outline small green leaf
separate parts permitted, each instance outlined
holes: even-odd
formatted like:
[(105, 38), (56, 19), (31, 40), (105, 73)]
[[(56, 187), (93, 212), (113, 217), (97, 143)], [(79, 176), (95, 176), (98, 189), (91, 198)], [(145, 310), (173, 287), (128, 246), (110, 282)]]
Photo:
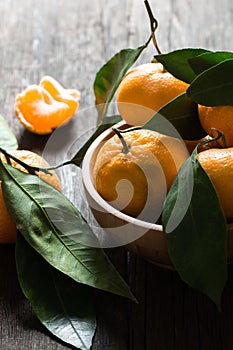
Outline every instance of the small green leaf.
[(196, 74), (197, 75), (201, 74), (201, 73), (215, 65), (225, 61), (229, 59), (233, 59), (233, 53), (231, 52), (222, 51), (218, 52), (208, 52), (195, 57), (189, 60), (189, 63), (193, 70)]
[(92, 341), (96, 327), (96, 323), (93, 292), (91, 288), (82, 284), (77, 283), (70, 278), (53, 268), (30, 246), (20, 234), (18, 234), (16, 246), (16, 259), (18, 279), (22, 290), (24, 294), (29, 301), (35, 313), (41, 322), (50, 332), (63, 341), (74, 346), (79, 349), (86, 350), (91, 349)]
[[(153, 130), (170, 136), (177, 137), (177, 131), (183, 139), (192, 140), (196, 140), (202, 138), (205, 134), (205, 133), (201, 126), (198, 116), (197, 109), (197, 105), (184, 93), (173, 100), (160, 109), (149, 121), (144, 124), (143, 128)], [(170, 126), (170, 122), (171, 123), (173, 127)]]
[(80, 166), (87, 151), (90, 146), (95, 139), (106, 130), (117, 123), (122, 119), (121, 116), (117, 115), (113, 115), (115, 116), (105, 116), (102, 122), (95, 131), (81, 148), (80, 148), (76, 154), (70, 161), (66, 162), (66, 164), (70, 164), (70, 163)]
[(10, 129), (4, 118), (0, 115), (0, 147), (5, 149), (8, 150), (14, 150), (18, 148), (18, 144), (15, 136)]
[(96, 77), (94, 83), (94, 91), (96, 100), (96, 104), (99, 111), (99, 118), (98, 122), (100, 123), (102, 119), (107, 113), (108, 105), (112, 100), (117, 89), (122, 79), (131, 66), (134, 64), (148, 44), (148, 41), (147, 43), (135, 49), (124, 49), (116, 54), (97, 72)]
[(42, 255), (47, 262), (60, 271), (66, 274), (78, 282), (135, 300), (128, 287), (105, 255), (102, 249), (92, 247), (90, 243), (98, 245), (98, 240), (86, 222), (78, 211), (64, 195), (45, 182), (35, 175), (26, 174), (7, 164), (0, 161), (0, 178), (2, 181), (2, 189), (6, 205), (19, 230), (26, 240), (38, 253)]
[(229, 59), (210, 68), (206, 70), (202, 73), (192, 82), (187, 91), (188, 96), (192, 99), (197, 103), (208, 106), (229, 105), (233, 106), (233, 59)]
[(196, 75), (194, 71), (192, 69), (189, 64), (189, 60), (194, 57), (198, 56), (209, 51), (199, 48), (184, 48), (186, 49), (181, 49), (170, 52), (166, 54), (162, 54), (154, 56), (157, 61), (163, 64), (167, 71), (169, 72), (177, 78), (187, 83), (190, 83), (195, 79)]
[(185, 282), (194, 288), (206, 294), (215, 302), (219, 309), (221, 308), (221, 295), (227, 279), (227, 232), (226, 221), (215, 190), (210, 179), (197, 159), (195, 150), (192, 155), (182, 166), (166, 199), (162, 217), (163, 226), (167, 241), (168, 247), (169, 255), (177, 271)]

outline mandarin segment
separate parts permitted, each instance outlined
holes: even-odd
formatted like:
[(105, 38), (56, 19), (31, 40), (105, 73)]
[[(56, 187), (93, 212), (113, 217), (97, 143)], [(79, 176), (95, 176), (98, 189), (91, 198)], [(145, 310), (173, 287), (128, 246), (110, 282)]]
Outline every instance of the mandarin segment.
[(69, 117), (74, 115), (78, 106), (80, 99), (80, 95), (79, 91), (70, 89), (65, 89), (53, 78), (49, 76), (46, 76), (42, 78), (40, 82), (40, 86), (47, 90), (53, 98), (54, 100), (65, 103), (69, 106), (67, 113)]
[(163, 66), (159, 63), (147, 63), (138, 66), (129, 71), (122, 80), (119, 86), (116, 99), (117, 101), (118, 109), (124, 120), (130, 125), (142, 125), (147, 121), (163, 106), (179, 95), (185, 92), (188, 87), (188, 84), (176, 78), (164, 70)]
[(56, 128), (62, 124), (66, 119), (67, 114), (69, 109), (67, 105), (61, 102), (55, 101), (49, 93), (41, 87), (33, 85), (29, 87), (23, 92), (17, 95), (15, 104), (15, 108), (16, 114), (19, 120), (24, 126), (27, 129), (32, 132), (39, 134), (45, 134), (50, 133)]
[[(17, 229), (15, 224), (13, 220), (10, 216), (7, 210), (2, 192), (1, 181), (0, 182), (0, 243), (15, 243), (16, 239)], [(10, 152), (11, 154), (25, 163), (32, 166), (39, 167), (48, 167), (49, 165), (42, 157), (35, 153), (27, 150), (16, 150)], [(61, 192), (61, 185), (58, 176), (52, 171), (50, 171), (50, 174), (46, 174), (43, 172), (37, 172), (37, 175), (43, 180)], [(28, 172), (24, 167), (13, 160), (11, 160), (11, 165), (20, 170), (26, 173)], [(0, 157), (2, 161), (6, 162), (6, 157), (2, 154), (0, 154)]]
[(32, 85), (16, 96), (15, 103), (15, 109), (16, 115), (24, 127), (30, 131), (37, 134), (49, 134), (55, 129), (67, 123), (75, 113), (79, 105), (80, 97), (79, 90), (65, 89), (53, 78), (49, 76), (46, 76), (41, 80), (40, 85)]

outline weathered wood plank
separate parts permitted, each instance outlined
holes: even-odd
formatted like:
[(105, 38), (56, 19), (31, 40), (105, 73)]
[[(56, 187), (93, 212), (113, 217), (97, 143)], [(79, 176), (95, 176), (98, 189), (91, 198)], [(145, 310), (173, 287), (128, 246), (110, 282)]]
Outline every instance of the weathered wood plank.
[[(109, 349), (118, 350), (118, 349), (127, 350), (129, 349), (129, 335), (128, 312), (129, 302), (126, 300), (110, 294), (104, 293), (97, 293), (96, 301), (98, 326), (96, 334), (94, 341), (93, 350)], [(125, 251), (121, 248), (117, 248), (112, 251), (108, 250), (108, 254), (110, 257), (114, 265), (118, 267), (118, 270), (127, 281), (126, 268)]]
[(132, 253), (129, 253), (129, 270), (130, 280), (129, 280), (132, 291), (135, 295), (138, 301), (138, 304), (131, 304), (129, 310), (130, 311), (129, 318), (130, 326), (129, 330), (130, 334), (130, 349), (140, 350), (146, 348), (146, 344), (147, 320), (147, 309), (148, 307), (146, 295), (147, 285), (146, 273), (147, 271), (147, 264), (144, 260)]

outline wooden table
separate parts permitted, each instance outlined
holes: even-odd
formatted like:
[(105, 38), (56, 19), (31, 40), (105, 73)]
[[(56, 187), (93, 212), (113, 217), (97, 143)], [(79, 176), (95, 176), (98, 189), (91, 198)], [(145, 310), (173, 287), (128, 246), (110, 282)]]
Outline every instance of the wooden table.
[[(149, 22), (142, 0), (94, 0), (90, 1), (78, 0), (39, 0), (1, 0), (0, 5), (0, 103), (1, 108), (0, 113), (6, 117), (19, 142), (20, 147), (42, 153), (48, 137), (36, 136), (24, 130), (15, 117), (13, 107), (15, 95), (29, 84), (38, 83), (43, 75), (48, 74), (58, 79), (64, 86), (78, 88), (81, 92), (82, 97), (80, 109), (95, 105), (92, 87), (96, 72), (114, 53), (123, 48), (140, 46), (149, 36)], [(230, 350), (233, 346), (233, 268), (229, 266), (229, 278), (223, 297), (223, 311), (219, 314), (214, 305), (204, 296), (196, 292), (183, 283), (176, 272), (161, 269), (125, 252), (123, 248), (116, 248), (107, 252), (121, 274), (125, 277), (139, 301), (138, 305), (106, 293), (99, 296), (98, 308), (98, 326), (94, 341), (93, 350), (207, 350)], [(159, 22), (157, 37), (162, 52), (183, 47), (203, 47), (208, 49), (233, 51), (233, 9), (231, 0), (198, 0), (194, 1), (180, 0), (151, 0), (151, 5)], [(58, 350), (72, 349), (51, 336), (40, 323), (20, 290), (17, 280), (14, 258), (14, 246), (0, 246), (0, 350)], [(77, 195), (72, 186), (72, 178), (66, 178), (61, 174), (65, 194), (75, 202)], [(96, 121), (89, 118), (86, 123), (81, 121), (77, 131), (80, 135)], [(149, 61), (154, 53), (154, 49), (151, 45), (138, 62)]]

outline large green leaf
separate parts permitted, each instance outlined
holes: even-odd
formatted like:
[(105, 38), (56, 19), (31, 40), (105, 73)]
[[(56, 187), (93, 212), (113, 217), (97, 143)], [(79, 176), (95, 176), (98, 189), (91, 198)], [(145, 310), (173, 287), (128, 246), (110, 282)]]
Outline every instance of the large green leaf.
[(121, 120), (121, 117), (118, 115), (113, 115), (115, 116), (110, 116), (104, 117), (103, 121), (102, 122), (90, 137), (85, 143), (78, 151), (76, 154), (70, 161), (66, 162), (66, 164), (70, 164), (70, 163), (80, 166), (87, 151), (93, 141), (101, 134), (106, 130), (112, 126), (117, 123)]
[(205, 135), (205, 133), (201, 126), (198, 116), (197, 109), (197, 105), (184, 93), (173, 100), (160, 109), (149, 121), (144, 124), (143, 128), (152, 130), (175, 137), (179, 135), (184, 139), (191, 140), (195, 140), (199, 139)]
[(36, 176), (23, 173), (6, 163), (0, 162), (0, 177), (5, 201), (8, 209), (15, 222), (18, 229), (30, 245), (39, 253), (54, 267), (80, 283), (86, 284), (96, 288), (134, 299), (126, 284), (119, 275), (102, 250), (87, 245), (94, 242), (97, 246), (98, 242), (90, 228), (81, 215), (65, 196)]
[(227, 279), (227, 232), (226, 221), (213, 185), (210, 179), (197, 159), (195, 150), (192, 155), (182, 166), (166, 199), (162, 217), (163, 227), (167, 240), (169, 255), (176, 269), (184, 281), (194, 288), (206, 294), (215, 302), (219, 309), (221, 304), (221, 294)]
[(233, 59), (229, 59), (210, 68), (206, 70), (202, 73), (192, 82), (187, 91), (187, 93), (191, 99), (192, 99), (197, 103), (208, 106), (227, 105), (233, 105)]
[(106, 115), (109, 104), (113, 98), (116, 91), (122, 79), (128, 70), (136, 61), (148, 44), (148, 41), (147, 43), (135, 49), (128, 48), (122, 50), (113, 56), (107, 63), (103, 65), (101, 69), (97, 72), (94, 83), (94, 91), (96, 100), (96, 104), (99, 111), (99, 118), (98, 122), (101, 122), (102, 118)]
[(201, 74), (204, 71), (212, 67), (213, 66), (229, 59), (233, 59), (233, 53), (231, 52), (222, 51), (218, 52), (208, 52), (195, 57), (189, 60), (189, 63), (193, 70), (196, 74), (197, 75)]
[(76, 282), (52, 267), (30, 246), (20, 234), (18, 234), (16, 246), (16, 259), (18, 279), (22, 290), (26, 297), (29, 301), (35, 313), (44, 326), (53, 334), (65, 342), (71, 344), (77, 348), (84, 350), (90, 349), (96, 326), (94, 303), (94, 297), (92, 292), (92, 288)]
[(190, 83), (195, 79), (196, 75), (194, 71), (192, 69), (189, 63), (189, 60), (194, 57), (198, 56), (209, 51), (206, 50), (201, 48), (184, 48), (186, 49), (181, 49), (177, 50), (164, 54), (157, 55), (155, 56), (156, 60), (163, 64), (167, 71), (168, 71), (177, 78), (188, 83)]
[(10, 129), (4, 118), (0, 115), (0, 148), (3, 148), (9, 150), (14, 150), (18, 148), (18, 144), (15, 136)]

